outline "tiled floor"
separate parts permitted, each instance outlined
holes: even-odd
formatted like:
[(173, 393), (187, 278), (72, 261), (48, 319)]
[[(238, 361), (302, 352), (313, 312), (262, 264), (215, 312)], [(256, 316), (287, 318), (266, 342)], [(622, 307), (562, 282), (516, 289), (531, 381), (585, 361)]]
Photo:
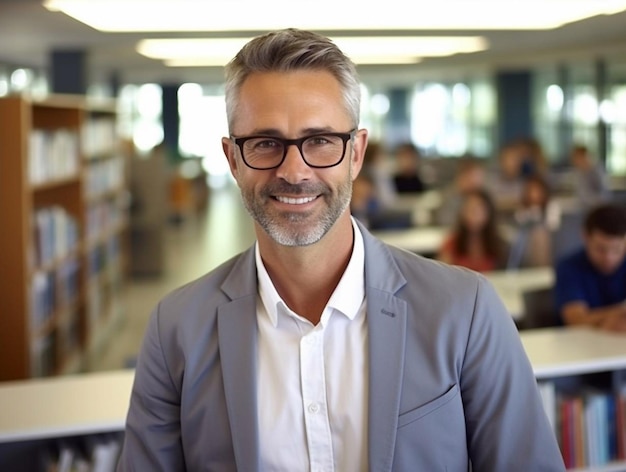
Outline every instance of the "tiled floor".
[(200, 276), (249, 246), (254, 242), (253, 224), (242, 206), (237, 188), (232, 186), (213, 191), (210, 197), (206, 214), (194, 219), (187, 220), (181, 226), (168, 226), (166, 238), (166, 270), (162, 277), (129, 279), (127, 287), (126, 312), (122, 322), (96, 358), (91, 360), (89, 370), (96, 371), (118, 369), (131, 365), (138, 351), (150, 313), (160, 298), (175, 288)]

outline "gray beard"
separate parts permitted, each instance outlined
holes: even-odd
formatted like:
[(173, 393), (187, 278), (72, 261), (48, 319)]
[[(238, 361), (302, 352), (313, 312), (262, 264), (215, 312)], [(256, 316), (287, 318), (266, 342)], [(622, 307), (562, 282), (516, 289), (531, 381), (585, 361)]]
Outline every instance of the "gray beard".
[[(274, 241), (283, 246), (296, 247), (311, 245), (321, 240), (349, 206), (352, 192), (352, 180), (350, 171), (347, 181), (343, 182), (337, 189), (337, 194), (333, 195), (324, 184), (312, 184), (292, 185), (284, 182), (269, 185), (262, 190), (261, 198), (257, 198), (250, 192), (242, 191), (242, 201), (247, 211), (252, 217)], [(286, 193), (291, 195), (308, 194), (319, 194), (320, 198), (324, 198), (328, 205), (321, 217), (316, 221), (307, 222), (311, 217), (309, 213), (295, 212), (283, 212), (278, 215), (269, 213), (263, 203), (277, 193)]]

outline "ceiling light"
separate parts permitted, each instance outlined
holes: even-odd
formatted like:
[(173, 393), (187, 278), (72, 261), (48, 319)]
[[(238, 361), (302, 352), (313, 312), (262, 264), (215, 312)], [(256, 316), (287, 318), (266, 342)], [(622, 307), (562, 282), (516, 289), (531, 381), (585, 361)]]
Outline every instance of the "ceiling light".
[[(331, 39), (357, 64), (395, 64), (418, 63), (421, 57), (441, 56), (480, 51), (487, 48), (487, 41), (481, 37), (395, 37), (339, 37)], [(206, 66), (222, 66), (229, 62), (250, 38), (178, 38), (174, 39), (146, 39), (139, 42), (136, 51), (148, 57), (165, 61), (166, 65), (175, 67)]]
[(98, 30), (111, 32), (236, 31), (264, 31), (292, 27), (314, 30), (484, 30), (551, 29), (597, 15), (612, 14), (626, 10), (626, 0), (472, 0), (440, 0), (430, 3), (415, 14), (401, 14), (407, 7), (405, 0), (387, 0), (373, 12), (367, 8), (363, 1), (347, 0), (299, 0), (296, 8), (294, 0), (214, 0), (210, 1), (182, 0), (44, 0), (44, 6), (50, 10), (60, 11)]

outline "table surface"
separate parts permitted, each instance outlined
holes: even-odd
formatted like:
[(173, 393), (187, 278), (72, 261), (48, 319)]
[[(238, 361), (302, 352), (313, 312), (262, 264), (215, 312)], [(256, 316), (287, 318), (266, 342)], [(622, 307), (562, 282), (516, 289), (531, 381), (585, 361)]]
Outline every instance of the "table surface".
[(36, 439), (118, 431), (123, 431), (127, 413), (134, 374), (134, 369), (95, 373), (22, 381), (0, 383), (0, 403), (2, 410), (0, 417), (0, 442), (11, 442)]
[(372, 231), (372, 234), (383, 242), (419, 254), (436, 254), (444, 241), (450, 230), (447, 226), (418, 226), (404, 229)]
[(551, 288), (554, 284), (554, 271), (552, 267), (546, 266), (547, 267), (527, 268), (512, 270), (494, 271), (485, 274), (486, 278), (491, 282), (510, 314), (516, 320), (523, 320), (524, 312), (523, 292), (544, 288)]
[(612, 333), (585, 327), (568, 327), (566, 328), (549, 328), (523, 331), (519, 333), (526, 352), (532, 364), (537, 379), (626, 369), (626, 334)]

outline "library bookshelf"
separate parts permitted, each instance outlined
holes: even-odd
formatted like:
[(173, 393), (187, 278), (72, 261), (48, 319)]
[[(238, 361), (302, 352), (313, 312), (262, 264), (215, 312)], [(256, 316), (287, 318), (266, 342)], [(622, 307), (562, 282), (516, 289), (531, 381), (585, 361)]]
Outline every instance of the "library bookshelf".
[(98, 349), (116, 322), (121, 319), (123, 307), (123, 276), (125, 268), (127, 214), (126, 163), (115, 136), (116, 112), (112, 103), (89, 104), (83, 97), (58, 95), (37, 100), (22, 96), (0, 98), (0, 219), (3, 229), (0, 234), (0, 381), (48, 376), (80, 371)]
[(547, 414), (554, 428), (568, 469), (580, 472), (626, 472), (626, 336), (585, 328), (548, 328), (520, 332), (521, 338), (534, 370)]

